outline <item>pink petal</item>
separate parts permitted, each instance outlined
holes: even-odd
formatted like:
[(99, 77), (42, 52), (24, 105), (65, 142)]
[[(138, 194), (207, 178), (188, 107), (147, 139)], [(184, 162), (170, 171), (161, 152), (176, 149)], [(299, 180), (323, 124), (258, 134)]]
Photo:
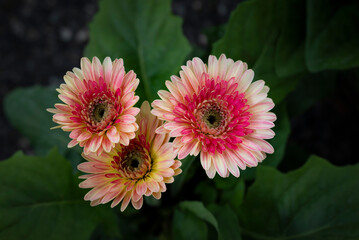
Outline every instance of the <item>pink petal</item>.
[(78, 141), (74, 139), (75, 140), (70, 141), (67, 146), (69, 148), (71, 148), (75, 146), (79, 143)]
[(227, 177), (228, 175), (228, 173), (227, 166), (222, 154), (216, 153), (213, 157), (213, 163), (217, 171), (221, 177)]
[(206, 171), (207, 176), (211, 179), (213, 179), (216, 173), (216, 169), (215, 169), (214, 165), (210, 165), (212, 166), (207, 170)]
[[(106, 135), (111, 142), (114, 143), (118, 143), (120, 139), (120, 134), (118, 132), (116, 127), (114, 126), (112, 126), (106, 133)], [(108, 150), (108, 146), (106, 146), (107, 148)]]
[(92, 152), (96, 152), (100, 147), (102, 142), (103, 136), (97, 136), (93, 137), (90, 141), (89, 139), (90, 143), (90, 151)]
[(101, 63), (97, 57), (93, 57), (92, 62), (92, 66), (94, 78), (93, 80), (94, 80), (98, 81), (100, 77), (103, 77), (103, 69)]
[(143, 203), (143, 197), (142, 197), (137, 201), (135, 203), (133, 199), (131, 202), (132, 204), (135, 209), (138, 210), (142, 207)]
[(107, 83), (110, 83), (111, 82), (112, 72), (112, 62), (110, 57), (106, 57), (103, 62), (103, 68), (104, 74), (104, 78)]
[(258, 164), (257, 158), (248, 150), (242, 147), (239, 147), (237, 151), (234, 151), (234, 152), (242, 161), (248, 165), (248, 166), (253, 167), (257, 166)]
[(161, 198), (161, 192), (153, 192), (152, 194), (154, 198), (159, 199)]
[(85, 57), (81, 58), (81, 68), (83, 72), (83, 74), (86, 80), (95, 80), (94, 75), (92, 73), (92, 65), (89, 59)]
[(90, 132), (85, 131), (83, 132), (78, 136), (77, 140), (81, 142), (82, 141), (88, 140), (92, 135), (92, 133)]
[(209, 170), (209, 169), (211, 166), (211, 157), (209, 153), (202, 151), (200, 157), (201, 162), (202, 166), (205, 170)]
[(131, 195), (131, 192), (127, 192), (122, 202), (121, 209), (120, 209), (122, 213), (125, 209), (126, 209), (130, 201), (132, 193)]
[(271, 128), (275, 126), (273, 122), (269, 121), (261, 120), (250, 120), (250, 126), (249, 124), (248, 128), (253, 129), (267, 129)]
[(250, 70), (246, 70), (239, 81), (238, 91), (241, 93), (246, 91), (249, 86), (253, 80), (254, 74), (253, 70), (249, 69)]

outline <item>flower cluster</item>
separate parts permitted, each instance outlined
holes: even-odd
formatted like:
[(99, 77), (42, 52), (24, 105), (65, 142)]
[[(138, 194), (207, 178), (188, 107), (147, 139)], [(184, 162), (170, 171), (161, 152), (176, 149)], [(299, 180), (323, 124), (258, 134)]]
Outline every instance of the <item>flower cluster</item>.
[[(79, 144), (83, 149), (83, 157), (87, 160), (78, 166), (79, 170), (88, 174), (81, 176), (84, 181), (80, 184), (80, 188), (92, 188), (85, 196), (85, 200), (90, 200), (92, 206), (112, 201), (111, 208), (121, 203), (121, 212), (131, 203), (137, 210), (143, 205), (143, 195), (159, 199), (166, 190), (166, 183), (172, 183), (175, 176), (181, 173), (181, 162), (177, 159), (183, 159), (189, 155), (200, 156), (201, 163), (209, 178), (213, 178), (217, 172), (222, 177), (228, 177), (230, 173), (237, 177), (241, 174), (239, 170), (256, 166), (265, 159), (267, 153), (273, 153), (273, 148), (266, 140), (274, 137), (274, 133), (271, 129), (276, 118), (276, 114), (269, 112), (275, 105), (267, 95), (269, 89), (262, 80), (253, 82), (254, 72), (248, 68), (246, 62), (234, 61), (222, 54), (218, 60), (215, 56), (209, 56), (208, 66), (198, 58), (188, 61), (177, 76), (172, 76), (170, 81), (166, 81), (167, 90), (157, 91), (160, 99), (152, 102), (152, 111), (147, 101), (142, 102), (141, 109), (134, 107), (140, 98), (134, 94), (139, 82), (134, 71), (125, 72), (122, 58), (113, 61), (108, 57), (101, 63), (96, 56), (91, 61), (86, 58), (81, 58), (81, 69), (75, 68), (64, 76), (65, 84), (61, 84), (57, 90), (63, 103), (55, 104), (55, 108), (47, 111), (54, 113), (53, 120), (62, 130), (70, 132), (69, 148)], [(172, 136), (174, 142), (169, 142)]]

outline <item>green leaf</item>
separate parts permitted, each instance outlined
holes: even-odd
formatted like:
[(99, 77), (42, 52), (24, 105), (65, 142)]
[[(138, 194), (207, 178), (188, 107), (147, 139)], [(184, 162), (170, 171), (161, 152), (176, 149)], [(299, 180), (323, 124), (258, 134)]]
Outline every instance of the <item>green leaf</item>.
[(241, 204), (242, 204), (245, 192), (245, 185), (243, 180), (237, 179), (240, 181), (237, 181), (233, 188), (223, 190), (220, 196), (220, 203), (223, 204), (229, 204), (234, 211), (235, 209), (235, 212), (239, 213)]
[(178, 209), (175, 209), (173, 218), (173, 222), (172, 229), (173, 239), (178, 240), (196, 239), (197, 240), (207, 240), (208, 238), (208, 231), (207, 226), (205, 222), (198, 218), (192, 213), (187, 211), (183, 211)]
[(217, 232), (219, 238), (220, 234), (217, 221), (211, 212), (204, 206), (202, 202), (194, 201), (184, 201), (179, 204), (179, 208), (175, 209), (173, 220), (173, 235), (174, 239), (182, 240), (183, 239), (207, 239), (208, 231), (207, 225), (205, 223), (209, 223)]
[[(297, 33), (290, 24), (292, 22), (296, 20), (291, 14), (283, 14), (290, 6), (286, 1), (270, 0), (254, 0), (241, 2), (235, 11), (233, 11), (227, 26), (226, 32), (223, 38), (214, 44), (213, 50), (213, 54), (218, 55), (224, 53), (235, 60), (241, 60), (247, 62), (250, 68), (255, 69), (255, 79), (263, 79), (271, 89), (269, 96), (277, 103), (281, 102), (287, 94), (294, 89), (302, 72), (305, 68), (303, 53), (304, 47), (298, 46), (297, 42), (291, 43), (291, 39), (298, 41), (296, 37)], [(295, 55), (288, 60), (288, 58), (291, 54)]]
[(140, 79), (140, 84), (136, 92), (141, 97), (141, 101), (146, 100), (152, 101), (157, 98), (157, 91), (165, 87), (165, 79), (169, 79), (170, 75), (178, 73), (181, 65), (191, 50), (189, 43), (182, 33), (182, 20), (178, 17), (172, 15), (170, 7), (171, 0), (123, 0), (119, 1), (115, 0), (102, 0), (100, 3), (99, 11), (90, 25), (90, 40), (85, 50), (85, 55), (89, 57), (96, 56), (103, 60), (106, 56), (113, 58), (123, 58), (125, 67), (127, 71), (133, 69)]
[(278, 35), (278, 28), (277, 26), (281, 17), (281, 14), (275, 14), (276, 10), (280, 13), (283, 7), (280, 1), (272, 0), (254, 0), (252, 1), (245, 1), (239, 4), (237, 8), (232, 13), (229, 21), (227, 25), (226, 31), (222, 39), (215, 43), (213, 49), (213, 54), (218, 55), (224, 53), (229, 57), (242, 60), (246, 62), (252, 67), (262, 53), (263, 49), (271, 38)]
[(218, 222), (219, 230), (220, 228), (221, 236), (218, 238), (221, 240), (241, 240), (241, 234), (238, 219), (236, 215), (232, 209), (227, 205), (223, 206), (215, 205), (210, 205), (209, 208), (216, 218)]
[(321, 73), (310, 74), (299, 82), (296, 89), (289, 95), (286, 101), (288, 108), (289, 116), (291, 117), (298, 116), (302, 114), (309, 108), (314, 104), (320, 100), (333, 94), (335, 89), (336, 85), (337, 74), (332, 71), (319, 72)]
[(217, 198), (218, 194), (219, 191), (213, 186), (213, 182), (207, 179), (207, 180), (202, 181), (197, 184), (196, 183), (195, 194), (199, 196), (201, 201), (205, 204), (215, 203)]
[(256, 79), (263, 79), (270, 88), (269, 97), (271, 97), (276, 104), (280, 103), (292, 90), (294, 90), (298, 82), (301, 78), (303, 74), (299, 74), (287, 77), (280, 77), (276, 74), (275, 61), (275, 47), (277, 44), (278, 34), (273, 33), (269, 38), (266, 44), (263, 48), (263, 50), (261, 54), (258, 58), (253, 68), (256, 74)]
[(272, 168), (268, 167), (263, 167), (258, 170), (256, 182), (249, 188), (247, 195), (241, 208), (241, 212), (240, 218), (242, 233), (252, 239), (275, 239), (282, 240), (291, 239), (306, 240), (329, 239), (333, 240), (354, 239), (359, 239), (359, 177), (358, 173), (359, 169), (359, 165), (342, 167), (337, 167), (332, 165), (325, 160), (313, 155), (303, 167), (295, 171), (285, 174), (283, 174)]
[(279, 24), (281, 30), (278, 39), (276, 47), (275, 56), (275, 66), (276, 74), (280, 77), (286, 77), (294, 75), (306, 71), (305, 56), (305, 40), (306, 26), (305, 22), (306, 12), (306, 6), (303, 2), (303, 0), (288, 0), (286, 1), (282, 1), (283, 5), (283, 9), (281, 13), (279, 13), (283, 15), (283, 20)]
[(46, 157), (38, 157), (26, 156), (19, 152), (12, 156), (10, 159), (0, 162), (0, 239), (14, 240), (21, 239), (35, 240), (40, 239), (59, 240), (65, 239), (84, 240), (89, 238), (94, 230), (104, 221), (106, 228), (112, 231), (116, 231), (116, 217), (108, 208), (100, 207), (92, 208), (89, 204), (83, 200), (83, 192), (78, 187), (78, 181), (72, 174), (70, 164), (59, 155), (57, 151), (52, 150)]
[(307, 0), (307, 27), (306, 50), (306, 59), (309, 70), (313, 72), (318, 72), (327, 69), (336, 69), (338, 70), (347, 69), (359, 66), (359, 33), (358, 29), (359, 17), (358, 13), (359, 5), (358, 1), (315, 0), (317, 1)]
[(4, 110), (10, 124), (18, 130), (22, 134), (29, 139), (37, 154), (44, 155), (55, 146), (57, 146), (60, 153), (69, 159), (72, 160), (75, 165), (82, 161), (81, 152), (82, 148), (76, 147), (68, 150), (67, 145), (70, 141), (69, 134), (60, 129), (50, 130), (50, 128), (57, 125), (57, 124), (52, 121), (52, 116), (53, 114), (46, 111), (47, 108), (53, 108), (55, 103), (61, 102), (59, 101), (55, 87), (48, 87), (34, 86), (27, 88), (18, 88), (7, 95), (4, 101)]
[(205, 207), (202, 202), (194, 201), (185, 201), (180, 203), (180, 208), (184, 209), (182, 210), (187, 210), (192, 213), (197, 217), (202, 220), (207, 222), (211, 224), (217, 231), (219, 234), (219, 230), (217, 221), (211, 212), (207, 209)]
[[(266, 159), (261, 163), (259, 163), (259, 167), (264, 166), (268, 166), (277, 167), (283, 159), (285, 153), (287, 141), (290, 134), (290, 123), (286, 107), (286, 105), (283, 101), (272, 110), (277, 114), (277, 119), (275, 123), (273, 130), (276, 134), (274, 138), (267, 141), (274, 147), (274, 154), (268, 154)], [(241, 172), (242, 176), (245, 180), (250, 180), (255, 178), (257, 167), (255, 168), (248, 168)]]

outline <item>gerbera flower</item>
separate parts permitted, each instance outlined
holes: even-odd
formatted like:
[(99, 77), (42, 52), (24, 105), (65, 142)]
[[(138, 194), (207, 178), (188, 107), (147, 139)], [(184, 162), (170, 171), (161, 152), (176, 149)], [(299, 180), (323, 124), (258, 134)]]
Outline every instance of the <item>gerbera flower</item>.
[(113, 200), (111, 207), (114, 207), (122, 201), (121, 211), (125, 210), (131, 200), (135, 209), (141, 208), (143, 201), (143, 195), (147, 196), (151, 195), (157, 199), (161, 198), (161, 193), (166, 191), (166, 187), (165, 183), (172, 183), (175, 179), (172, 177), (181, 173), (181, 162), (173, 159), (177, 156), (170, 141), (169, 143), (169, 134), (156, 134), (155, 129), (164, 123), (150, 113), (150, 104), (146, 101), (142, 104), (140, 113), (136, 119), (140, 129), (136, 132), (136, 136), (127, 147), (119, 144), (108, 153), (103, 152), (99, 157), (92, 153), (82, 156), (89, 161), (80, 164), (78, 167), (79, 170), (90, 174), (79, 177), (87, 179), (80, 184), (80, 188), (94, 188), (85, 195), (84, 199), (91, 201), (92, 206), (100, 204), (104, 204)]
[(102, 65), (97, 57), (94, 57), (91, 64), (88, 58), (81, 58), (81, 69), (74, 68), (72, 72), (67, 72), (64, 78), (66, 84), (61, 84), (58, 90), (60, 98), (65, 104), (55, 104), (55, 109), (48, 109), (49, 112), (55, 113), (52, 120), (60, 125), (54, 128), (60, 127), (65, 131), (71, 131), (70, 138), (73, 139), (67, 146), (72, 147), (78, 144), (83, 147), (86, 154), (90, 152), (95, 152), (99, 155), (104, 151), (109, 153), (116, 143), (120, 143), (124, 145), (128, 145), (130, 140), (135, 137), (135, 132), (138, 128), (135, 116), (140, 112), (138, 108), (133, 107), (135, 103), (140, 99), (133, 94), (139, 83), (135, 73), (132, 70), (126, 74), (122, 59), (116, 59), (113, 63), (109, 57), (106, 57)]
[(275, 134), (271, 129), (276, 118), (276, 114), (269, 112), (274, 106), (273, 101), (266, 96), (269, 90), (262, 79), (252, 83), (254, 72), (247, 68), (247, 64), (240, 61), (234, 61), (222, 54), (218, 60), (215, 56), (209, 56), (208, 67), (198, 58), (188, 61), (186, 66), (182, 66), (180, 77), (172, 76), (170, 81), (166, 81), (166, 85), (170, 92), (161, 89), (158, 93), (162, 100), (155, 100), (152, 104), (153, 108), (152, 113), (162, 120), (166, 120), (165, 124), (157, 129), (157, 133), (169, 133), (171, 137), (175, 137), (173, 144), (179, 159), (185, 158), (188, 154), (197, 156), (200, 152), (201, 164), (210, 178), (214, 177), (217, 171), (221, 177), (228, 177), (230, 173), (239, 178), (240, 173), (238, 167), (243, 170), (248, 166), (253, 167), (266, 158), (266, 153), (273, 153), (273, 147), (263, 139), (273, 138)]

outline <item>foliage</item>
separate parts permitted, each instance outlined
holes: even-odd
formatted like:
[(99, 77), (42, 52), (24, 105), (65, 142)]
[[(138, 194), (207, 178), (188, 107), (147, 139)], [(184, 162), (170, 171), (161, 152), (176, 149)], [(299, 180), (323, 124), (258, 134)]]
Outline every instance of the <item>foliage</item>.
[[(359, 195), (357, 191), (359, 184), (359, 177), (357, 173), (359, 169), (359, 165), (343, 167), (336, 167), (330, 164), (325, 160), (316, 156), (312, 156), (304, 166), (297, 170), (286, 174), (283, 174), (272, 168), (266, 167), (259, 168), (256, 181), (249, 189), (240, 211), (242, 229), (245, 234), (255, 239), (358, 239), (359, 235)], [(258, 225), (263, 227), (258, 228)]]
[(103, 223), (103, 227), (110, 228), (111, 234), (119, 235), (116, 225), (116, 216), (110, 209), (102, 207), (98, 208), (91, 208), (87, 203), (83, 201), (83, 192), (78, 187), (78, 181), (72, 173), (70, 164), (64, 158), (60, 156), (57, 150), (53, 150), (45, 157), (36, 157), (26, 156), (20, 151), (7, 160), (0, 162), (0, 174), (1, 178), (0, 187), (1, 196), (0, 201), (0, 239), (16, 240), (17, 239), (89, 239), (93, 231)]
[[(274, 147), (276, 153), (267, 157), (258, 167), (242, 171), (239, 179), (233, 177), (208, 179), (200, 165), (198, 157), (188, 157), (182, 161), (182, 172), (159, 201), (147, 197), (141, 211), (129, 209), (122, 213), (116, 208), (112, 211), (108, 205), (93, 208), (83, 200), (84, 192), (79, 189), (76, 177), (76, 166), (82, 161), (80, 148), (68, 149), (69, 135), (60, 130), (49, 130), (55, 125), (51, 120), (51, 114), (45, 111), (59, 101), (53, 87), (36, 86), (16, 89), (7, 96), (4, 102), (5, 114), (10, 123), (29, 140), (37, 156), (27, 156), (20, 152), (0, 163), (0, 239), (193, 239), (219, 239), (223, 240), (258, 239), (282, 240), (291, 239), (359, 239), (359, 224), (358, 165), (338, 167), (319, 157), (313, 156), (306, 162), (308, 151), (295, 143), (287, 143), (291, 135), (291, 122), (323, 98), (332, 96), (339, 74), (343, 75), (359, 66), (358, 1), (247, 0), (240, 3), (232, 13), (227, 25), (216, 26), (206, 32), (212, 46), (212, 53), (218, 56), (222, 53), (235, 60), (242, 60), (255, 70), (255, 80), (262, 78), (271, 89), (269, 95), (277, 105), (273, 110), (277, 116), (275, 129), (276, 135), (270, 142)], [(126, 71), (133, 69), (138, 75), (140, 83), (137, 93), (141, 100), (154, 100), (167, 79), (173, 74), (177, 74), (182, 63), (199, 52), (206, 62), (206, 49), (195, 48), (190, 54), (191, 48), (181, 29), (182, 20), (171, 13), (169, 0), (101, 0), (99, 10), (90, 25), (90, 40), (85, 50), (85, 56), (124, 58)], [(305, 162), (304, 166), (291, 172), (287, 172), (300, 166)], [(55, 145), (59, 150), (52, 150)]]
[[(359, 40), (359, 32), (355, 30), (359, 21), (359, 16), (356, 12), (359, 7), (359, 1), (337, 1), (333, 0), (327, 1), (322, 0), (316, 1), (307, 0), (307, 25), (306, 48), (306, 59), (309, 70), (313, 72), (317, 72), (328, 69), (347, 69), (359, 66), (359, 50), (357, 47)], [(325, 9), (325, 11), (317, 11), (320, 9)]]

